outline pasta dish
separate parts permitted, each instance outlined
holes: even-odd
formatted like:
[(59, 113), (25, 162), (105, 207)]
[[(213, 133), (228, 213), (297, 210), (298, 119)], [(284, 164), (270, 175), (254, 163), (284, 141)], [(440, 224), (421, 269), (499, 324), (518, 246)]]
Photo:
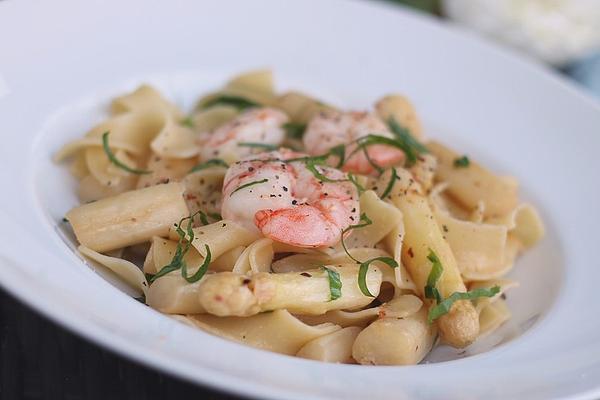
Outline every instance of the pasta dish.
[(137, 299), (155, 310), (216, 335), (270, 351), (328, 362), (374, 365), (417, 365), (437, 344), (463, 348), (498, 328), (511, 317), (503, 294), (518, 283), (506, 278), (517, 257), (542, 239), (544, 228), (534, 206), (519, 201), (517, 180), (494, 174), (469, 156), (426, 136), (413, 106), (405, 96), (394, 94), (380, 98), (370, 111), (343, 110), (297, 91), (276, 93), (270, 71), (252, 71), (230, 79), (221, 89), (201, 97), (188, 115), (147, 84), (112, 100), (109, 116), (78, 139), (66, 144), (55, 156), (57, 163), (70, 159), (70, 171), (78, 181), (77, 193), (81, 203), (66, 214), (64, 222), (75, 234), (80, 255), (111, 270), (139, 293)]

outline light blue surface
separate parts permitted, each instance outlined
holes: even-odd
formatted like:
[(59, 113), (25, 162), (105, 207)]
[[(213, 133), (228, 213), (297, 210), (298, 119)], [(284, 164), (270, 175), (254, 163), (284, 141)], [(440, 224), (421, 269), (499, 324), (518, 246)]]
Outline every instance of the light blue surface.
[(566, 73), (584, 86), (597, 96), (600, 97), (600, 53), (596, 53), (574, 64), (567, 69)]

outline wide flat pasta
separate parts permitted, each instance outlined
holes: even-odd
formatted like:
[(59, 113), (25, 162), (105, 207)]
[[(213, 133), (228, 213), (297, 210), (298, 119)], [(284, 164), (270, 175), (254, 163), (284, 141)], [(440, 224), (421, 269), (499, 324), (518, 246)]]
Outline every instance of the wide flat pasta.
[(285, 310), (277, 310), (272, 312), (259, 314), (249, 317), (218, 317), (207, 314), (193, 315), (187, 316), (195, 325), (213, 334), (258, 348), (283, 354), (295, 355), (307, 342), (336, 331), (341, 328), (333, 324), (324, 324), (312, 326), (303, 323)]
[(424, 142), (425, 133), (414, 105), (404, 95), (390, 94), (377, 101), (371, 111), (340, 110), (300, 91), (277, 92), (270, 69), (244, 72), (197, 100), (195, 108), (186, 113), (151, 85), (143, 85), (112, 100), (109, 114), (80, 137), (64, 145), (54, 156), (56, 161), (71, 160), (70, 170), (81, 204), (66, 213), (83, 257), (114, 272), (149, 306), (188, 325), (260, 349), (325, 362), (370, 365), (409, 365), (421, 362), (437, 342), (461, 348), (496, 330), (510, 318), (505, 292), (519, 284), (505, 277), (519, 256), (543, 239), (544, 225), (535, 207), (518, 199), (518, 180), (497, 174), (437, 141)]

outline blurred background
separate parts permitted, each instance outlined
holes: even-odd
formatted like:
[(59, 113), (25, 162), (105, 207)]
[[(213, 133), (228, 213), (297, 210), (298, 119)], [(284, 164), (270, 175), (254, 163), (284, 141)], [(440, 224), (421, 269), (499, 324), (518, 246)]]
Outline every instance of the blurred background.
[(600, 99), (600, 0), (388, 0), (389, 3), (410, 7), (422, 12), (433, 15), (482, 35), (503, 46), (510, 47), (523, 54), (560, 71), (577, 82), (587, 91)]

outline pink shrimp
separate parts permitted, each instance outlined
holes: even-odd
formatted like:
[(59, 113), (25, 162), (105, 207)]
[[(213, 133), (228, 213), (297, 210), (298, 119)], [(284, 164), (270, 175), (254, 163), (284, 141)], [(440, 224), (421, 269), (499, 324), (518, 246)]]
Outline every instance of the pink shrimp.
[(330, 167), (316, 167), (324, 176), (336, 182), (320, 182), (302, 161), (284, 161), (306, 155), (286, 150), (281, 150), (250, 157), (231, 166), (225, 176), (223, 190), (222, 217), (235, 221), (252, 230), (257, 230), (272, 240), (300, 247), (311, 248), (336, 245), (340, 240), (342, 231), (352, 224), (357, 223), (359, 216), (359, 204), (357, 191), (353, 184), (347, 181), (343, 172)]
[(249, 147), (238, 146), (242, 142), (249, 142), (260, 143), (270, 145), (280, 145), (286, 136), (282, 126), (288, 121), (288, 117), (281, 111), (271, 108), (254, 108), (242, 113), (232, 120), (216, 129), (212, 132), (208, 132), (201, 135), (201, 145), (200, 156), (203, 161), (214, 158), (222, 158), (229, 162), (236, 161), (241, 158), (250, 154), (256, 153), (256, 149)]
[(346, 144), (346, 161), (343, 166), (344, 170), (361, 174), (371, 174), (375, 169), (371, 163), (383, 168), (401, 163), (405, 157), (404, 153), (396, 148), (380, 144), (368, 146), (364, 151), (356, 151), (357, 147), (355, 141), (370, 134), (374, 134), (390, 138), (394, 137), (385, 124), (375, 115), (365, 112), (343, 112), (332, 110), (328, 110), (319, 113), (312, 118), (307, 127), (303, 140), (306, 151), (313, 156), (323, 154), (333, 147), (342, 144)]

